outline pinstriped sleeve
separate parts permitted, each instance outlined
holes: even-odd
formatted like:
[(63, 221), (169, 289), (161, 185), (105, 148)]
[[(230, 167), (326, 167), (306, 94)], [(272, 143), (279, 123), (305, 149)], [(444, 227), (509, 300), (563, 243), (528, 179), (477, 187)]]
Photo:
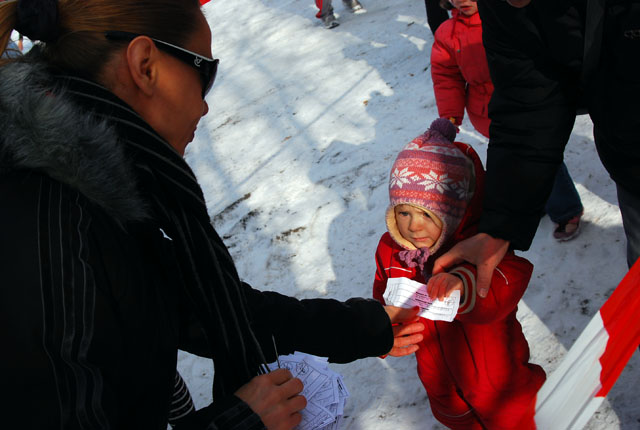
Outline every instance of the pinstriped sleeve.
[(189, 418), (179, 425), (174, 427), (174, 430), (262, 430), (266, 428), (260, 419), (258, 415), (254, 413), (246, 403), (237, 397), (231, 395), (230, 397), (219, 401), (190, 415)]
[(72, 192), (55, 182), (47, 181), (41, 186), (39, 220), (40, 280), (44, 321), (43, 328), (43, 341), (57, 384), (58, 399), (60, 403), (62, 419), (67, 421), (69, 426), (77, 425), (81, 428), (108, 429), (113, 425), (105, 407), (108, 400), (104, 398), (105, 386), (103, 372), (90, 357), (90, 351), (96, 330), (97, 289), (93, 269), (89, 262), (89, 247), (87, 233), (91, 225), (91, 219), (86, 208), (86, 201), (76, 192)]
[[(14, 182), (0, 192), (0, 198), (11, 203), (1, 211), (0, 222), (6, 227), (0, 235), (0, 244), (11, 244), (0, 248), (0, 271), (3, 277), (0, 312), (2, 325), (12, 329), (0, 331), (0, 341), (5, 352), (0, 360), (0, 366), (4, 371), (3, 388), (13, 396), (3, 403), (3, 423), (18, 428), (51, 428), (104, 429), (113, 428), (114, 413), (104, 395), (106, 390), (102, 370), (96, 366), (90, 351), (96, 332), (95, 319), (97, 296), (94, 274), (89, 263), (89, 251), (86, 234), (92, 223), (85, 206), (86, 200), (58, 183), (36, 175), (32, 175), (26, 179)], [(38, 404), (38, 413), (33, 413), (33, 404)], [(9, 256), (2, 253), (10, 248), (13, 254)]]

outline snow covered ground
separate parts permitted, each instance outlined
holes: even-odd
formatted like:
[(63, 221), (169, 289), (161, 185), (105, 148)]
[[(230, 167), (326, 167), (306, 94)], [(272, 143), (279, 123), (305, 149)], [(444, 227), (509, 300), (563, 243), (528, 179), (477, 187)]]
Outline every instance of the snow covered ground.
[[(430, 76), (429, 55), (432, 39), (421, 0), (363, 0), (368, 13), (355, 15), (345, 11), (341, 1), (333, 0), (341, 25), (326, 31), (316, 18), (313, 0), (215, 0), (203, 7), (213, 30), (213, 54), (221, 59), (218, 81), (208, 97), (210, 108), (185, 156), (199, 177), (213, 222), (234, 256), (241, 277), (256, 288), (281, 292), (301, 298), (370, 296), (375, 267), (373, 257), (379, 237), (385, 230), (383, 215), (388, 202), (387, 183), (389, 170), (399, 148), (426, 129), (437, 114)], [(597, 158), (588, 117), (578, 118), (564, 157), (585, 205), (583, 233), (574, 241), (558, 244), (551, 237), (552, 223), (544, 217), (530, 252), (521, 253), (536, 265), (532, 281), (519, 307), (519, 316), (531, 346), (532, 360), (551, 373), (579, 334), (625, 274), (624, 236), (613, 183)], [(347, 365), (331, 365), (344, 376), (350, 394), (343, 429), (443, 429), (431, 415), (426, 395), (416, 375), (414, 357), (363, 360)], [(636, 352), (607, 399), (589, 423), (588, 429), (635, 429), (640, 427), (640, 407), (637, 396), (640, 379), (640, 362)], [(213, 370), (211, 362), (181, 352), (179, 366), (199, 407), (209, 403)], [(484, 158), (487, 142), (465, 122), (457, 139), (471, 144)]]

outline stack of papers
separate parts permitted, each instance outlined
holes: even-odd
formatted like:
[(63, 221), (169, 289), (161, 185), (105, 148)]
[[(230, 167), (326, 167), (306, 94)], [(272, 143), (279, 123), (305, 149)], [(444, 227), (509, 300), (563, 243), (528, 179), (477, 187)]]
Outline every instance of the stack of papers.
[(403, 277), (398, 278), (389, 278), (387, 282), (387, 286), (383, 297), (387, 305), (408, 308), (419, 306), (421, 310), (418, 315), (424, 318), (436, 321), (440, 320), (449, 322), (453, 321), (457, 313), (460, 302), (460, 292), (456, 290), (442, 301), (433, 299), (428, 295), (426, 285)]
[(307, 406), (302, 412), (302, 421), (295, 429), (300, 430), (338, 430), (346, 402), (349, 395), (341, 375), (328, 368), (327, 358), (297, 352), (293, 354), (279, 357), (278, 362), (269, 364), (270, 369), (274, 369), (279, 367), (288, 369), (294, 377), (298, 378), (302, 381), (304, 388), (301, 394), (307, 399)]

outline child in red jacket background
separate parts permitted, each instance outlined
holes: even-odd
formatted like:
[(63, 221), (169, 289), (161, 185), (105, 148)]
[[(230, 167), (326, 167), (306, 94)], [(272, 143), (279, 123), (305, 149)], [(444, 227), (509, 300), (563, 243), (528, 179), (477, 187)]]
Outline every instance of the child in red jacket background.
[(475, 233), (481, 207), (484, 171), (478, 156), (470, 146), (462, 143), (452, 143), (456, 135), (456, 128), (448, 119), (441, 118), (433, 122), (429, 130), (409, 143), (399, 154), (391, 170), (389, 190), (390, 202), (386, 215), (388, 231), (381, 237), (376, 254), (377, 268), (372, 295), (384, 304), (383, 296), (388, 278), (404, 277), (427, 284), (430, 297), (445, 297), (455, 290), (461, 291), (460, 307), (453, 322), (420, 320), (425, 326), (424, 339), (416, 353), (418, 374), (426, 389), (434, 416), (449, 428), (462, 430), (485, 429), (535, 429), (534, 414), (536, 394), (546, 377), (540, 366), (529, 363), (529, 348), (516, 316), (517, 304), (526, 289), (533, 268), (530, 262), (509, 252), (495, 270), (488, 296), (483, 299), (476, 296), (475, 283), (476, 267), (465, 263), (446, 273), (431, 276), (433, 261), (457, 242)]
[(457, 126), (461, 125), (466, 109), (470, 120), (474, 128), (484, 136), (489, 137), (489, 120), (487, 107), (493, 91), (493, 86), (489, 72), (485, 51), (482, 42), (482, 33), (481, 22), (476, 3), (470, 0), (455, 0), (451, 3), (445, 0), (440, 3), (451, 7), (452, 17), (440, 25), (435, 34), (431, 52), (431, 73), (439, 116), (450, 119)]

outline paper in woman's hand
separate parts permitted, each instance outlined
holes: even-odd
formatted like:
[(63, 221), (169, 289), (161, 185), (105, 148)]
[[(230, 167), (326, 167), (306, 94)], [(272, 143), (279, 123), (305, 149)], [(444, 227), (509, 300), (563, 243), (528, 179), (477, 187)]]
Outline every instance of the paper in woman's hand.
[(307, 406), (302, 412), (302, 421), (295, 430), (338, 430), (346, 402), (349, 395), (341, 376), (328, 367), (327, 359), (295, 351), (292, 355), (279, 356), (278, 362), (268, 364), (271, 369), (279, 367), (289, 369), (293, 376), (300, 379), (304, 387), (301, 393), (307, 400)]

